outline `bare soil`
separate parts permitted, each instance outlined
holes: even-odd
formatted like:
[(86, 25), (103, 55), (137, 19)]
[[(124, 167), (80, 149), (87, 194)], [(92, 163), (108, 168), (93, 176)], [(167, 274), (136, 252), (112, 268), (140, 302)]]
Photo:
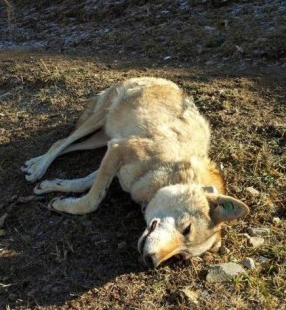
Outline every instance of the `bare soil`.
[[(285, 229), (286, 225), (286, 153), (286, 102), (285, 17), (286, 5), (284, 1), (141, 1), (84, 1), (77, 3), (70, 1), (40, 1), (32, 5), (27, 1), (14, 1), (9, 28), (4, 3), (0, 4), (1, 27), (0, 58), (0, 217), (7, 213), (0, 238), (0, 309), (226, 309), (285, 309), (286, 265)], [(33, 184), (26, 182), (19, 168), (27, 159), (44, 153), (54, 141), (66, 136), (72, 129), (74, 122), (84, 108), (86, 99), (117, 81), (134, 76), (152, 76), (170, 78), (192, 95), (201, 112), (210, 120), (213, 134), (210, 156), (222, 166), (228, 193), (242, 200), (250, 206), (251, 215), (224, 228), (224, 244), (231, 252), (227, 254), (207, 254), (187, 262), (172, 259), (156, 270), (147, 269), (140, 261), (136, 247), (138, 239), (145, 227), (140, 209), (120, 187), (115, 179), (98, 212), (85, 216), (73, 216), (54, 213), (46, 209), (47, 202), (56, 194), (33, 197)], [(45, 178), (69, 178), (85, 176), (98, 167), (105, 150), (80, 152), (59, 157), (47, 172)], [(228, 283), (212, 284), (206, 281), (207, 266), (217, 263), (240, 260), (250, 256), (256, 261), (256, 268)], [(250, 247), (244, 234), (249, 227), (265, 227), (271, 230), (263, 245), (256, 249)], [(258, 196), (252, 196), (247, 190), (247, 186), (259, 190)], [(195, 298), (186, 297), (184, 289), (190, 290)], [(273, 222), (273, 217), (279, 217), (280, 223)]]

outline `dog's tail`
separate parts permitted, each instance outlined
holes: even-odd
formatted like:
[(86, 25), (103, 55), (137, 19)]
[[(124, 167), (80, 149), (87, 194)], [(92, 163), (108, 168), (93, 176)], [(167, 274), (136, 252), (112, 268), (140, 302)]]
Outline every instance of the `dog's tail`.
[(90, 117), (92, 117), (94, 121), (94, 129), (95, 131), (100, 129), (105, 123), (105, 119), (109, 108), (112, 102), (112, 100), (118, 93), (118, 89), (119, 83), (118, 83), (101, 92), (93, 98), (87, 100), (87, 105), (85, 109), (77, 121), (75, 128), (76, 129), (83, 125)]

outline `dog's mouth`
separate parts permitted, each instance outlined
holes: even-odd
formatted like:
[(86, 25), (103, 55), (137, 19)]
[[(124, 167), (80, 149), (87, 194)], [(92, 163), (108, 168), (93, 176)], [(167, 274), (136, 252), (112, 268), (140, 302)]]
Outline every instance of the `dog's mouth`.
[(141, 256), (143, 261), (148, 267), (152, 268), (156, 267), (162, 263), (162, 262), (167, 260), (172, 257), (175, 256), (181, 259), (185, 259), (184, 260), (188, 257), (187, 256), (184, 252), (183, 254), (179, 249), (176, 249), (169, 253), (158, 261), (158, 257), (156, 260), (156, 253), (151, 253), (151, 254), (143, 252), (149, 235), (148, 232), (146, 235), (141, 237), (138, 243), (138, 250)]
[(138, 249), (140, 254), (142, 255), (143, 253), (147, 238), (156, 228), (158, 224), (158, 220), (156, 219), (154, 219), (151, 223), (150, 225), (145, 231), (140, 239), (138, 243)]
[(147, 237), (147, 235), (143, 237), (142, 238), (140, 241), (139, 239), (138, 250), (141, 255), (143, 255), (144, 248), (146, 243)]

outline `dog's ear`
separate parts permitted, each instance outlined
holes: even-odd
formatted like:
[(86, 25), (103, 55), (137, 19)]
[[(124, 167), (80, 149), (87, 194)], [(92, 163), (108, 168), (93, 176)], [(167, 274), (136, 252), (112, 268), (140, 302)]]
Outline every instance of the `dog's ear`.
[(240, 218), (243, 216), (247, 215), (249, 213), (249, 209), (247, 205), (240, 201), (232, 197), (219, 194), (213, 194), (207, 193), (206, 196), (210, 205), (210, 216), (215, 223), (218, 224), (225, 221), (229, 221)]

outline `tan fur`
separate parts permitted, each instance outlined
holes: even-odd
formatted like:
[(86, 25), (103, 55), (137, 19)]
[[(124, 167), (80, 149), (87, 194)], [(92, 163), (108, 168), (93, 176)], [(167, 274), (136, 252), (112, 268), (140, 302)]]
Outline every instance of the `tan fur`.
[[(85, 178), (72, 180), (61, 180), (43, 181), (35, 187), (34, 192), (40, 194), (53, 191), (80, 192), (90, 189), (88, 193), (80, 198), (55, 198), (50, 203), (50, 207), (58, 211), (76, 214), (85, 214), (96, 210), (114, 176), (118, 176), (122, 188), (129, 193), (136, 202), (147, 206), (145, 216), (147, 227), (138, 243), (138, 248), (147, 264), (157, 266), (172, 255), (181, 254), (186, 258), (199, 255), (210, 249), (217, 250), (220, 245), (220, 231), (222, 223), (245, 215), (248, 211), (247, 206), (238, 200), (224, 195), (225, 191), (224, 181), (214, 162), (209, 159), (208, 154), (210, 131), (208, 123), (200, 114), (190, 98), (188, 98), (178, 86), (170, 81), (153, 78), (134, 78), (112, 86), (88, 102), (86, 109), (78, 120), (76, 127), (70, 136), (55, 143), (46, 154), (29, 160), (22, 169), (26, 174), (26, 180), (33, 181), (41, 177), (56, 157), (62, 154), (77, 150), (96, 148), (108, 144), (108, 149), (98, 170)], [(88, 135), (92, 135), (83, 142), (75, 142)], [(205, 192), (212, 189), (213, 193)]]

